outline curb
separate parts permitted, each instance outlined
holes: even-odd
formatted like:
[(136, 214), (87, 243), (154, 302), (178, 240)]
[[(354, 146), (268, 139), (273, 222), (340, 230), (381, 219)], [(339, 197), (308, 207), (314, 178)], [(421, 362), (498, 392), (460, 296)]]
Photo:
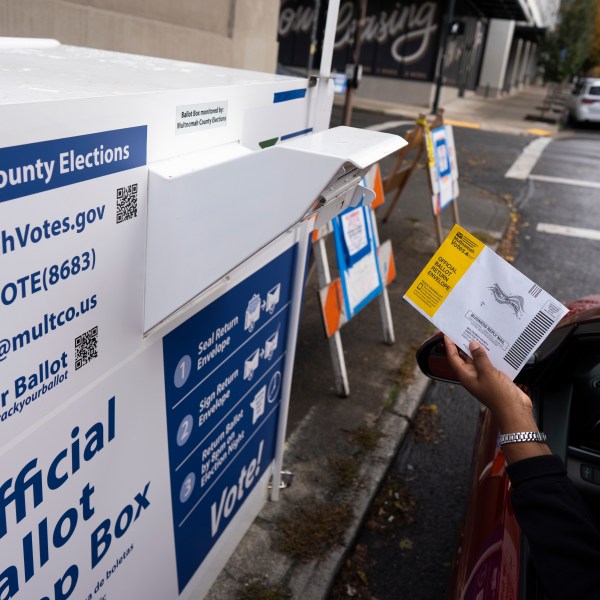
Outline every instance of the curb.
[(378, 422), (378, 431), (383, 434), (380, 443), (369, 455), (368, 460), (363, 463), (359, 483), (359, 493), (353, 500), (354, 513), (352, 521), (346, 532), (343, 546), (337, 547), (329, 553), (325, 560), (313, 565), (302, 579), (306, 582), (304, 586), (292, 589), (293, 598), (304, 599), (326, 600), (339, 570), (346, 556), (352, 547), (368, 510), (389, 470), (408, 432), (410, 424), (430, 385), (431, 381), (416, 366), (413, 373), (414, 381), (399, 393), (392, 408), (383, 412)]
[[(411, 421), (432, 382), (415, 366), (412, 383), (400, 390), (391, 408), (383, 410), (376, 422), (375, 428), (382, 435), (375, 449), (369, 452), (366, 459), (361, 465), (358, 478), (348, 493), (348, 502), (353, 508), (352, 520), (345, 531), (342, 544), (334, 546), (324, 558), (305, 563), (293, 560), (272, 548), (271, 534), (276, 518), (288, 508), (283, 499), (278, 502), (267, 502), (231, 557), (228, 563), (213, 585), (206, 600), (232, 600), (238, 596), (249, 578), (262, 578), (268, 585), (289, 589), (292, 598), (299, 600), (326, 600), (337, 574), (353, 544), (372, 501), (376, 495), (409, 429)], [(300, 488), (296, 493), (313, 498), (324, 496), (327, 490), (298, 481), (290, 489)], [(297, 448), (295, 441), (303, 437), (297, 429), (288, 441), (287, 454), (292, 455), (301, 454), (301, 448)], [(253, 565), (252, 574), (246, 569), (249, 564)]]
[[(527, 122), (516, 121), (512, 118), (500, 119), (482, 115), (479, 119), (473, 121), (472, 111), (454, 107), (451, 102), (445, 109), (445, 119), (448, 124), (457, 127), (464, 127), (483, 131), (516, 135), (541, 136), (554, 137), (559, 130), (559, 125), (550, 125), (535, 121)], [(410, 119), (414, 122), (420, 113), (430, 115), (430, 107), (387, 102), (357, 97), (353, 98), (353, 109), (382, 114), (389, 117)], [(334, 100), (334, 106), (339, 107), (344, 106), (344, 100), (336, 96)], [(536, 127), (536, 122), (541, 126)], [(544, 129), (540, 127), (545, 125)]]

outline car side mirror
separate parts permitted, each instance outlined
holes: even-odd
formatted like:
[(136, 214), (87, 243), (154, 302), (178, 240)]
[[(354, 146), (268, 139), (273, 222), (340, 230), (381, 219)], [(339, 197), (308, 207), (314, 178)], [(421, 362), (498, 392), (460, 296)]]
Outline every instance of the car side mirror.
[(459, 383), (458, 378), (449, 364), (444, 343), (443, 333), (438, 332), (425, 341), (418, 350), (416, 354), (417, 362), (422, 372), (428, 377), (435, 380), (451, 383)]

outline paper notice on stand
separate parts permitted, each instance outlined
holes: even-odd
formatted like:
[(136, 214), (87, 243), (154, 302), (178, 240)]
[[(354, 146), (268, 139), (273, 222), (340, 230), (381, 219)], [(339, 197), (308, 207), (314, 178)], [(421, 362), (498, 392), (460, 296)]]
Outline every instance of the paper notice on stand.
[(566, 313), (568, 309), (536, 284), (500, 257), (460, 226), (455, 225), (449, 235), (403, 297), (469, 355), (468, 343), (474, 339), (486, 349), (494, 366), (514, 379), (528, 359)]

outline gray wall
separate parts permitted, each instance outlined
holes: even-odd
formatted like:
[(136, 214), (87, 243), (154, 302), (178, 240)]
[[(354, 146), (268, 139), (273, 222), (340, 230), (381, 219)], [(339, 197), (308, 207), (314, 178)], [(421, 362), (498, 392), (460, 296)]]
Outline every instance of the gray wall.
[(515, 21), (492, 19), (489, 25), (486, 44), (479, 82), (479, 87), (478, 91), (481, 93), (490, 93), (493, 97), (502, 93), (510, 58), (515, 26)]
[(54, 37), (64, 44), (82, 46), (262, 71), (274, 72), (277, 59), (277, 28), (279, 12), (279, 0), (0, 0), (0, 35), (14, 37)]
[[(435, 83), (371, 76), (364, 76), (357, 90), (357, 96), (362, 98), (391, 103), (419, 106), (427, 109), (431, 107), (435, 92)], [(443, 86), (441, 92), (440, 101), (441, 105), (454, 99), (458, 96), (458, 88)]]

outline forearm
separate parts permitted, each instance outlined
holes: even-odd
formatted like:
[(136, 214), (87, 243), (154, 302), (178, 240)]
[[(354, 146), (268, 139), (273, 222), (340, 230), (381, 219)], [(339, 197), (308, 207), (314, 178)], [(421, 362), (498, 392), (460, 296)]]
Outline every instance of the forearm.
[[(535, 432), (539, 431), (538, 427), (530, 407), (524, 406), (517, 409), (513, 406), (508, 410), (498, 410), (496, 416), (501, 434), (523, 432)], [(552, 454), (546, 443), (532, 442), (519, 442), (517, 443), (510, 443), (502, 445), (502, 450), (508, 464), (531, 457)]]

